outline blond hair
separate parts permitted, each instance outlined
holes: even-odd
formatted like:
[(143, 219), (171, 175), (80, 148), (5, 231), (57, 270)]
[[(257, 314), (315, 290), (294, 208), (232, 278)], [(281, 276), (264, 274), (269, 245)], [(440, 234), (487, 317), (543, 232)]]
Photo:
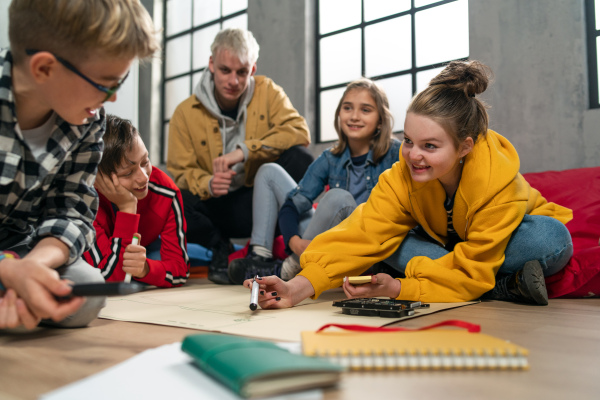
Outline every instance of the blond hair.
[(237, 56), (241, 63), (253, 65), (257, 60), (259, 56), (259, 45), (251, 32), (240, 28), (229, 28), (220, 31), (216, 36), (211, 46), (212, 57), (215, 58), (218, 51), (223, 50), (228, 50)]
[(482, 93), (486, 90), (492, 75), (490, 68), (478, 61), (452, 61), (435, 77), (430, 81), (429, 86), (413, 98), (407, 111), (412, 113), (431, 118), (443, 126), (452, 137), (456, 148), (469, 136), (475, 143), (480, 135), (485, 135), (488, 128), (489, 118), (486, 110), (487, 105), (475, 96)]
[(389, 109), (389, 104), (387, 96), (383, 89), (379, 87), (376, 83), (367, 78), (362, 78), (351, 82), (347, 85), (345, 90), (335, 112), (334, 125), (336, 131), (339, 139), (335, 146), (332, 148), (331, 153), (335, 155), (341, 155), (348, 145), (348, 139), (345, 133), (341, 129), (339, 121), (339, 116), (345, 97), (350, 91), (357, 90), (365, 90), (370, 94), (376, 105), (379, 116), (379, 120), (380, 128), (375, 131), (371, 139), (370, 147), (372, 152), (373, 160), (376, 164), (383, 158), (388, 151), (392, 142), (393, 117)]
[(118, 57), (137, 57), (145, 59), (153, 55), (160, 47), (151, 18), (139, 0), (12, 0), (9, 10), (9, 35), (11, 50), (16, 64), (25, 59), (25, 49), (33, 49), (53, 52), (72, 61), (85, 58), (92, 52), (98, 52), (103, 55)]

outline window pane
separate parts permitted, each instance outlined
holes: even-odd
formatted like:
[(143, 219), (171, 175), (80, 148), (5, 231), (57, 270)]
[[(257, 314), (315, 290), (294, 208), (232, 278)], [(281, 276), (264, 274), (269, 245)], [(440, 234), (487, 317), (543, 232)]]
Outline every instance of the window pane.
[(117, 93), (117, 100), (114, 102), (107, 102), (103, 104), (107, 114), (110, 113), (129, 120), (137, 127), (138, 125), (139, 88), (139, 65), (138, 61), (134, 61), (131, 66), (129, 75)]
[(418, 67), (459, 58), (468, 57), (469, 51), (468, 0), (460, 0), (455, 2), (432, 8), (416, 13), (415, 18), (416, 52), (417, 65)]
[[(366, 76), (376, 76), (403, 70), (410, 69), (412, 64), (411, 53), (411, 19), (410, 15), (397, 18), (365, 27), (365, 46)], [(393, 42), (393, 49), (390, 48), (390, 41)]]
[(167, 2), (166, 36), (169, 36), (186, 30), (191, 28), (191, 15), (192, 11), (191, 6), (192, 5), (191, 0), (171, 0)]
[(410, 74), (400, 76), (386, 79), (378, 80), (377, 84), (383, 88), (387, 95), (390, 106), (390, 110), (394, 118), (394, 132), (402, 131), (404, 128), (405, 115), (412, 96), (412, 79)]
[(319, 21), (320, 33), (323, 34), (341, 29), (361, 23), (361, 0), (321, 0), (319, 3)]
[(346, 87), (340, 88), (321, 92), (320, 101), (320, 139), (322, 142), (338, 140), (338, 137), (334, 127), (335, 111)]
[(177, 105), (190, 96), (190, 76), (188, 75), (165, 83), (165, 106), (164, 104), (165, 119), (170, 119)]
[(595, 0), (595, 5), (594, 3), (595, 9), (595, 14), (596, 30), (599, 30), (600, 28), (600, 0)]
[(212, 21), (219, 19), (221, 15), (221, 0), (194, 0), (194, 26), (198, 26), (206, 23)]
[(442, 0), (415, 0), (415, 6), (416, 8), (424, 6), (435, 3), (440, 1)]
[(416, 93), (420, 92), (426, 88), (433, 77), (434, 78), (440, 72), (445, 68), (444, 67), (442, 67), (429, 70), (428, 70), (417, 73), (417, 86)]
[(361, 32), (359, 28), (351, 31), (335, 35), (325, 38), (320, 41), (320, 80), (321, 87), (347, 82), (361, 77)]
[(365, 21), (369, 21), (398, 13), (409, 10), (411, 6), (411, 0), (369, 0), (364, 2)]
[(190, 52), (191, 48), (190, 45), (191, 35), (188, 34), (178, 38), (168, 41), (166, 47), (166, 78), (174, 76), (183, 73), (189, 72), (191, 64), (190, 58), (191, 58)]
[(211, 53), (210, 47), (216, 35), (220, 29), (218, 24), (215, 24), (195, 32), (193, 35), (193, 69), (197, 69), (207, 67)]
[(222, 15), (225, 16), (232, 14), (236, 12), (244, 10), (248, 8), (248, 0), (223, 0), (223, 4)]
[(223, 23), (223, 29), (228, 28), (239, 28), (247, 30), (248, 22), (248, 17), (247, 13), (246, 13), (237, 17), (226, 20)]

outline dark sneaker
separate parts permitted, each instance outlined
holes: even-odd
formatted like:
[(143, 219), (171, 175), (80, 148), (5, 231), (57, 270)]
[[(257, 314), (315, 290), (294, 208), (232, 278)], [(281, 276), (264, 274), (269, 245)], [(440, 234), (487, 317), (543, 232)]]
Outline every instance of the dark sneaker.
[(494, 289), (482, 296), (483, 299), (501, 300), (541, 305), (548, 305), (548, 298), (543, 271), (538, 260), (534, 260), (526, 263), (521, 271), (501, 278), (497, 279)]
[(540, 263), (536, 260), (527, 262), (522, 270), (516, 273), (513, 285), (512, 291), (523, 298), (528, 302), (540, 305), (548, 305), (548, 296), (543, 273)]
[(208, 275), (208, 279), (212, 282), (218, 284), (233, 284), (230, 280), (228, 274), (228, 257), (232, 249), (232, 246), (225, 243), (220, 243), (218, 246), (212, 249), (213, 255), (212, 259), (209, 265)]
[(228, 271), (230, 280), (235, 284), (242, 284), (244, 280), (252, 278), (256, 276), (266, 276), (275, 275), (281, 277), (281, 273), (282, 261), (264, 257), (251, 253), (250, 257), (235, 259), (229, 264)]

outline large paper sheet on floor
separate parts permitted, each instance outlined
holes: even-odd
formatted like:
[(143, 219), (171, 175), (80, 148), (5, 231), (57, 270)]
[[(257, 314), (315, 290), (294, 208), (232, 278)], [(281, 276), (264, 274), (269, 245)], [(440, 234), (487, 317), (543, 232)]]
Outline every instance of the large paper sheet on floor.
[[(100, 314), (99, 318), (173, 326), (226, 333), (282, 341), (300, 341), (300, 332), (306, 330), (315, 330), (328, 323), (345, 324), (359, 324), (373, 326), (383, 326), (401, 319), (343, 315), (341, 309), (332, 306), (332, 301), (346, 299), (342, 289), (331, 290), (324, 293), (316, 300), (308, 299), (293, 308), (278, 310), (261, 310), (253, 311), (249, 310), (250, 291), (242, 286), (216, 285), (209, 283), (194, 283), (180, 288), (156, 289), (122, 297), (112, 297), (107, 300), (107, 305)], [(429, 309), (418, 309), (412, 318), (430, 313), (476, 303), (474, 301), (464, 303), (432, 303)]]

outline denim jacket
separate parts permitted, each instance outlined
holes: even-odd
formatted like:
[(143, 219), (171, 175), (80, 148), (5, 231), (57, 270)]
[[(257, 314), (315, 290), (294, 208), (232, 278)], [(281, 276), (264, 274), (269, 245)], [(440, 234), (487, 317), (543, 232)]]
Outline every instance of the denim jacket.
[[(330, 149), (325, 150), (309, 167), (297, 187), (288, 194), (288, 198), (292, 200), (297, 209), (299, 214), (306, 212), (312, 207), (314, 201), (323, 191), (328, 184), (330, 188), (340, 188), (345, 190), (349, 190), (350, 178), (351, 159), (349, 146), (348, 146), (340, 156), (332, 154)], [(399, 160), (399, 154), (401, 143), (398, 139), (393, 139), (388, 151), (377, 165), (373, 160), (372, 151), (369, 151), (365, 165), (365, 174), (367, 189), (370, 192), (374, 188), (378, 181), (379, 175)]]

